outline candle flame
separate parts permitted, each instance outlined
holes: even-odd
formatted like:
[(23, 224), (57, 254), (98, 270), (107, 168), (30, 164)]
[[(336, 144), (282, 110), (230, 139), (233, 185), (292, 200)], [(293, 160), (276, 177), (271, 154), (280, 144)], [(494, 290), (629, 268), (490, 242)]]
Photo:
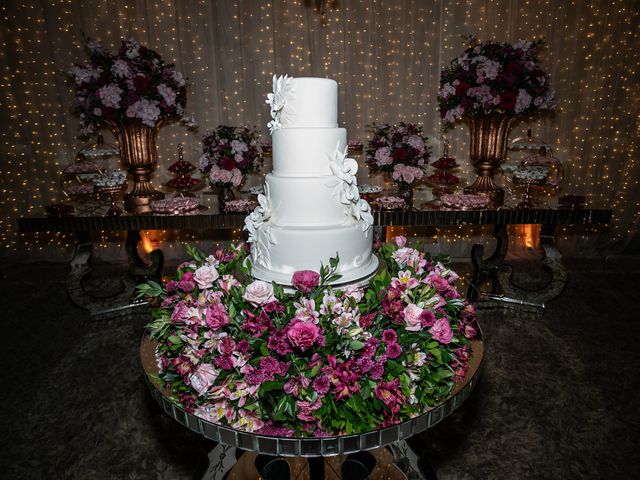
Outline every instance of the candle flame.
[(154, 250), (154, 246), (147, 232), (142, 231), (140, 234), (141, 239), (140, 242), (141, 246), (145, 253), (150, 253)]

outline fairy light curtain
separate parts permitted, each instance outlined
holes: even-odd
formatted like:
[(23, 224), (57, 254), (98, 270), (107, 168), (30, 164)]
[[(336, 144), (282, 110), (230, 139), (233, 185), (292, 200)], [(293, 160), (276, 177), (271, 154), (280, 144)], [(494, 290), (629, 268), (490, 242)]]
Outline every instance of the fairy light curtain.
[[(563, 192), (590, 195), (598, 206), (614, 208), (616, 218), (602, 236), (573, 239), (572, 248), (577, 251), (584, 245), (619, 250), (634, 235), (640, 208), (638, 149), (640, 106), (638, 68), (640, 47), (638, 2), (617, 0), (595, 1), (521, 1), (326, 0), (322, 16), (310, 0), (253, 1), (249, 0), (208, 1), (136, 0), (51, 1), (19, 0), (0, 5), (1, 42), (0, 111), (0, 237), (5, 255), (19, 250), (36, 251), (51, 243), (67, 246), (72, 239), (64, 235), (21, 236), (15, 232), (15, 217), (43, 212), (40, 206), (60, 200), (57, 181), (62, 168), (71, 161), (80, 143), (76, 138), (77, 119), (69, 114), (73, 95), (62, 74), (73, 62), (86, 59), (82, 43), (83, 32), (114, 48), (122, 38), (135, 37), (177, 65), (192, 83), (188, 96), (188, 108), (203, 129), (223, 124), (260, 126), (265, 132), (269, 113), (263, 102), (274, 72), (302, 76), (328, 76), (340, 82), (340, 118), (352, 138), (367, 139), (370, 123), (408, 121), (423, 124), (426, 134), (437, 141), (441, 134), (436, 99), (440, 69), (463, 50), (462, 35), (476, 34), (479, 38), (513, 42), (519, 38), (545, 37), (548, 47), (542, 59), (562, 102), (557, 116), (515, 126), (512, 137), (532, 127), (536, 135), (552, 142), (567, 171)], [(157, 185), (168, 178), (167, 168), (174, 159), (178, 142), (184, 143), (187, 159), (198, 160), (199, 139), (176, 125), (161, 130)], [(469, 177), (467, 154), (468, 127), (460, 125), (446, 134)], [(442, 150), (436, 142), (436, 156)]]

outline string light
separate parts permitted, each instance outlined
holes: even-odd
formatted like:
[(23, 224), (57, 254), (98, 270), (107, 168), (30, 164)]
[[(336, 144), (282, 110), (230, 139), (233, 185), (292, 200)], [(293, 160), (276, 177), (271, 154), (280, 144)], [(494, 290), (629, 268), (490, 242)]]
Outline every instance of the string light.
[[(41, 251), (49, 244), (68, 249), (75, 243), (73, 235), (50, 232), (17, 234), (15, 217), (43, 214), (42, 205), (61, 201), (58, 179), (62, 168), (72, 161), (81, 143), (75, 139), (77, 119), (68, 115), (73, 96), (61, 73), (85, 57), (81, 32), (102, 40), (110, 48), (116, 48), (121, 38), (134, 37), (157, 51), (191, 79), (187, 108), (205, 130), (221, 124), (260, 126), (264, 132), (269, 113), (263, 102), (274, 73), (333, 77), (340, 83), (340, 121), (351, 137), (365, 140), (371, 135), (367, 128), (372, 122), (397, 122), (401, 120), (418, 123), (435, 143), (435, 157), (442, 153), (436, 97), (440, 69), (464, 49), (460, 35), (477, 34), (480, 38), (504, 41), (542, 37), (549, 43), (542, 59), (562, 104), (555, 118), (538, 118), (515, 127), (512, 137), (531, 127), (536, 135), (551, 143), (565, 167), (564, 193), (588, 194), (593, 205), (613, 208), (615, 215), (609, 231), (615, 241), (631, 234), (640, 219), (637, 152), (640, 133), (640, 104), (635, 81), (640, 58), (639, 12), (624, 0), (553, 2), (549, 1), (501, 2), (498, 7), (481, 1), (448, 1), (428, 2), (376, 0), (357, 2), (334, 2), (321, 16), (304, 0), (197, 2), (176, 3), (168, 0), (154, 0), (141, 9), (127, 1), (41, 2), (23, 0), (0, 5), (4, 33), (0, 53), (0, 106), (6, 114), (0, 137), (0, 209), (0, 241), (4, 253)], [(159, 167), (152, 180), (156, 188), (170, 178), (166, 168), (174, 161), (177, 144), (183, 142), (187, 159), (197, 161), (200, 149), (199, 138), (174, 125), (162, 128), (159, 138)], [(447, 133), (452, 155), (459, 159), (463, 180), (474, 177), (468, 162), (468, 128), (462, 123)], [(475, 240), (476, 230), (463, 226), (436, 230), (429, 240), (445, 247)], [(597, 241), (596, 227), (584, 227), (580, 230), (560, 229), (561, 238), (578, 246)], [(97, 236), (97, 249), (114, 254), (124, 242), (123, 233), (101, 232)], [(381, 179), (368, 177), (366, 168), (361, 168), (361, 183), (383, 184)], [(271, 164), (267, 162), (252, 183), (260, 183)]]

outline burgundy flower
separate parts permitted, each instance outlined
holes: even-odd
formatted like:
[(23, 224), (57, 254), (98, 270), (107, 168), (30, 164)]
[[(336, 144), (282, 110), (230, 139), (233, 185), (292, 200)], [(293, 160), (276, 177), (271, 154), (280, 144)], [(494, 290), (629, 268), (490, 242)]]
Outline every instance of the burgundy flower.
[(420, 317), (421, 324), (422, 328), (425, 328), (430, 327), (435, 323), (436, 319), (435, 313), (433, 311), (425, 309), (421, 314)]
[(143, 74), (136, 74), (133, 78), (133, 80), (134, 86), (136, 90), (141, 91), (145, 90), (148, 86), (149, 84), (149, 80), (147, 76)]
[(226, 156), (221, 159), (220, 163), (220, 167), (224, 170), (230, 171), (234, 169), (236, 166), (235, 162), (234, 162), (233, 158)]
[(515, 106), (517, 97), (517, 92), (511, 91), (506, 91), (500, 94), (500, 103), (499, 105), (501, 109), (506, 110), (513, 110)]
[(284, 313), (285, 309), (284, 305), (279, 301), (277, 300), (273, 300), (273, 301), (266, 303), (263, 307), (264, 312), (268, 314), (277, 313)]
[(366, 330), (371, 327), (372, 323), (376, 316), (376, 312), (374, 311), (360, 316), (359, 320), (359, 324), (360, 328)]
[(320, 277), (318, 273), (314, 271), (308, 270), (304, 270), (300, 271), (297, 271), (293, 274), (292, 279), (292, 286), (300, 291), (304, 293), (308, 293), (314, 289), (319, 283)]
[(229, 370), (233, 368), (233, 364), (230, 356), (228, 355), (220, 355), (214, 359), (214, 362), (216, 366), (224, 370)]
[(271, 350), (282, 356), (292, 352), (292, 347), (287, 336), (286, 330), (282, 329), (280, 330), (276, 330), (270, 335), (267, 342), (267, 347)]
[(178, 284), (177, 282), (172, 280), (172, 281), (167, 282), (165, 288), (167, 292), (172, 292), (177, 288)]
[(238, 342), (236, 346), (237, 351), (241, 353), (247, 353), (251, 348), (251, 347), (248, 341), (244, 339)]

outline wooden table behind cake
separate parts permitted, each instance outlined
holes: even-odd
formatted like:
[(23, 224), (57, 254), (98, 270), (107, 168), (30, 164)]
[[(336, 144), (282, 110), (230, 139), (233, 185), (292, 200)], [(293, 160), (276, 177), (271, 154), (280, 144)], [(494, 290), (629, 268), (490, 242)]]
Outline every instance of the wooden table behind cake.
[[(560, 254), (555, 248), (555, 228), (560, 225), (578, 225), (609, 224), (613, 210), (605, 209), (550, 209), (458, 210), (374, 211), (375, 238), (385, 241), (385, 227), (398, 226), (427, 227), (438, 227), (462, 225), (493, 225), (497, 248), (489, 256), (485, 256), (483, 246), (479, 244), (473, 246), (471, 255), (474, 271), (467, 297), (472, 301), (487, 300), (482, 305), (493, 306), (495, 301), (504, 300), (517, 304), (543, 305), (547, 301), (557, 296), (562, 290), (566, 277)], [(125, 281), (120, 295), (110, 299), (96, 299), (86, 294), (81, 285), (82, 279), (90, 271), (89, 262), (92, 250), (91, 234), (106, 231), (127, 231), (125, 246), (129, 258), (130, 269), (134, 276), (159, 277), (164, 257), (159, 249), (151, 253), (151, 266), (137, 256), (137, 246), (141, 230), (184, 230), (195, 231), (241, 229), (244, 225), (245, 214), (199, 214), (194, 215), (136, 215), (81, 217), (70, 216), (52, 217), (24, 217), (18, 219), (19, 232), (74, 232), (78, 241), (68, 284), (70, 296), (79, 305), (95, 315), (118, 311), (127, 306), (140, 305), (129, 302), (134, 284), (129, 280)], [(541, 225), (540, 242), (544, 252), (543, 264), (551, 273), (553, 278), (548, 287), (540, 291), (534, 291), (511, 284), (509, 271), (505, 267), (509, 240), (507, 225), (532, 225)], [(480, 285), (490, 283), (489, 292), (480, 292)]]

